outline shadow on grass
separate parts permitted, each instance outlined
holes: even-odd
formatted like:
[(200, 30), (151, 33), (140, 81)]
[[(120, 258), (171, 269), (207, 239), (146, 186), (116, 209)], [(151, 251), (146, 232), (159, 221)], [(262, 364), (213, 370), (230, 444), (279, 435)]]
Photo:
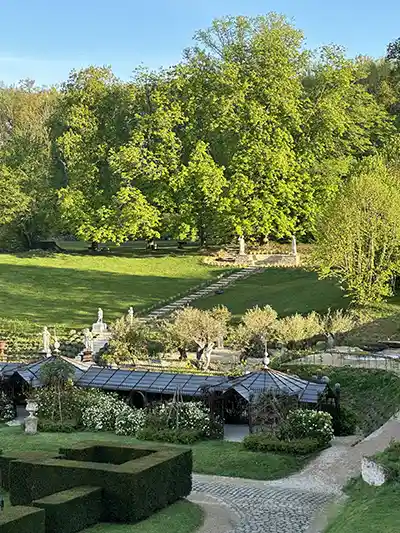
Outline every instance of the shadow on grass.
[(208, 308), (218, 305), (226, 305), (237, 320), (244, 314), (246, 310), (257, 305), (261, 306), (270, 305), (278, 312), (279, 316), (286, 316), (297, 313), (305, 314), (315, 311), (319, 313), (324, 313), (329, 309), (347, 308), (349, 301), (344, 297), (343, 293), (335, 283), (329, 280), (319, 280), (317, 274), (300, 268), (268, 268), (264, 272), (249, 277), (228, 288), (220, 295), (215, 295), (198, 300), (195, 305), (200, 308)]
[(2, 304), (0, 317), (21, 320), (27, 320), (50, 326), (60, 324), (70, 327), (88, 326), (97, 319), (97, 308), (102, 307), (104, 311), (104, 321), (109, 322), (120, 316), (131, 306), (138, 310), (154, 305), (161, 301), (193, 288), (221, 271), (211, 270), (207, 277), (196, 276), (180, 277), (173, 277), (153, 275), (150, 270), (148, 275), (126, 274), (93, 270), (81, 270), (77, 268), (55, 268), (43, 266), (0, 264), (0, 300)]

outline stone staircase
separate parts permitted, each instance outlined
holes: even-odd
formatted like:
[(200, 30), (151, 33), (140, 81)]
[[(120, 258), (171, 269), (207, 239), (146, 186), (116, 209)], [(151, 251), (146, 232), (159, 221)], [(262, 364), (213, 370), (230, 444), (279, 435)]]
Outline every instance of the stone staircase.
[(252, 275), (262, 272), (264, 268), (257, 266), (249, 266), (222, 278), (208, 286), (197, 290), (196, 291), (151, 312), (147, 316), (142, 318), (143, 322), (154, 319), (165, 318), (175, 311), (191, 304), (195, 300), (208, 296), (220, 290), (223, 290), (232, 285), (236, 282), (247, 278)]

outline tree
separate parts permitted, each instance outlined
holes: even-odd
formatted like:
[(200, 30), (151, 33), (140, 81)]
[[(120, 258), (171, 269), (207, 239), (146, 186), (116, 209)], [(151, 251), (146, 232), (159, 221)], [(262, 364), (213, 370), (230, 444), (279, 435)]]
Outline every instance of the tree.
[(109, 364), (133, 363), (138, 359), (146, 359), (148, 356), (148, 340), (151, 335), (150, 328), (137, 318), (122, 317), (114, 322), (110, 328), (111, 336), (107, 352), (102, 356), (103, 360)]
[(203, 310), (187, 307), (177, 311), (174, 315), (169, 331), (179, 343), (183, 347), (194, 343), (198, 348), (198, 362), (204, 359), (203, 369), (208, 371), (211, 361), (212, 351), (219, 340), (224, 338), (227, 332), (228, 323), (230, 319), (230, 313), (225, 307), (221, 306), (208, 310)]
[(78, 72), (72, 72), (69, 79), (63, 86), (58, 122), (55, 126), (58, 160), (64, 171), (64, 182), (59, 194), (61, 211), (64, 222), (79, 238), (96, 242), (111, 241), (118, 244), (130, 238), (147, 236), (158, 223), (157, 213), (139, 189), (118, 174), (113, 157), (114, 153), (128, 141), (135, 125), (135, 88), (119, 82), (108, 68), (97, 68), (91, 67)]
[(264, 360), (266, 364), (269, 357), (268, 352), (268, 342), (275, 334), (277, 315), (276, 311), (268, 305), (262, 308), (256, 306), (251, 309), (248, 309), (243, 316), (237, 332), (236, 343), (243, 348), (247, 349), (251, 343), (260, 341), (263, 347), (264, 353)]
[(221, 219), (224, 213), (225, 203), (224, 195), (227, 184), (224, 174), (224, 169), (218, 166), (208, 152), (208, 146), (203, 142), (199, 140), (190, 156), (188, 164), (182, 167), (174, 187), (175, 191), (176, 205), (179, 211), (176, 215), (176, 227), (172, 232), (180, 239), (200, 240), (201, 245), (205, 244), (207, 240), (218, 235), (218, 228), (224, 223)]
[(400, 203), (400, 173), (398, 168), (387, 164), (379, 155), (368, 159), (358, 166), (349, 182), (343, 188), (335, 200), (331, 202), (319, 223), (317, 237), (317, 246), (315, 258), (318, 264), (321, 277), (332, 277), (338, 280), (344, 290), (357, 303), (363, 304), (377, 302), (392, 294), (392, 279), (398, 274), (400, 266), (400, 212), (398, 207)]
[(47, 363), (40, 368), (40, 380), (43, 385), (54, 390), (52, 412), (52, 420), (54, 420), (54, 415), (57, 408), (58, 408), (60, 422), (63, 423), (63, 413), (62, 398), (65, 392), (66, 387), (68, 383), (74, 376), (74, 369), (70, 364), (60, 359)]
[(57, 98), (56, 91), (38, 89), (30, 82), (18, 86), (0, 89), (0, 192), (1, 198), (0, 231), (7, 247), (14, 240), (18, 246), (30, 248), (35, 240), (47, 237), (57, 227), (56, 197), (53, 180), (53, 168), (52, 147), (49, 124)]

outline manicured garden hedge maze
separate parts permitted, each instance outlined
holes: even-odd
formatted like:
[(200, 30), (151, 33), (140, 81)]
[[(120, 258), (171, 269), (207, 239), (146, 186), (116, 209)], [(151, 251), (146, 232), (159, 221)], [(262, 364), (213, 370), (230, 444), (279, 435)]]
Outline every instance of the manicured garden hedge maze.
[[(83, 443), (67, 449), (60, 449), (60, 457), (48, 456), (4, 457), (0, 460), (0, 465), (4, 488), (9, 488), (12, 507), (5, 510), (0, 517), (0, 533), (7, 532), (6, 525), (10, 523), (10, 513), (15, 514), (17, 509), (43, 508), (46, 516), (45, 529), (35, 528), (35, 533), (74, 533), (100, 521), (131, 523), (147, 518), (156, 511), (191, 493), (192, 451), (188, 450), (142, 446), (118, 446), (114, 444), (105, 444), (100, 446), (94, 443)], [(13, 533), (28, 533), (23, 521), (15, 522)]]

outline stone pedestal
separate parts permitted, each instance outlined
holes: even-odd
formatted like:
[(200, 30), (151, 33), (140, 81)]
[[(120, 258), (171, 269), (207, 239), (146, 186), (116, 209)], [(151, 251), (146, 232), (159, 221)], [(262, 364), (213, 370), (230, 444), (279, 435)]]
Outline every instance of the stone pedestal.
[(85, 350), (82, 355), (82, 362), (92, 362), (93, 360), (93, 356), (92, 351), (88, 350)]
[(107, 330), (107, 324), (102, 322), (97, 322), (92, 325), (92, 333), (96, 334), (100, 334), (106, 332)]
[(33, 415), (31, 415), (25, 418), (25, 433), (28, 434), (32, 435), (37, 433), (38, 418)]

